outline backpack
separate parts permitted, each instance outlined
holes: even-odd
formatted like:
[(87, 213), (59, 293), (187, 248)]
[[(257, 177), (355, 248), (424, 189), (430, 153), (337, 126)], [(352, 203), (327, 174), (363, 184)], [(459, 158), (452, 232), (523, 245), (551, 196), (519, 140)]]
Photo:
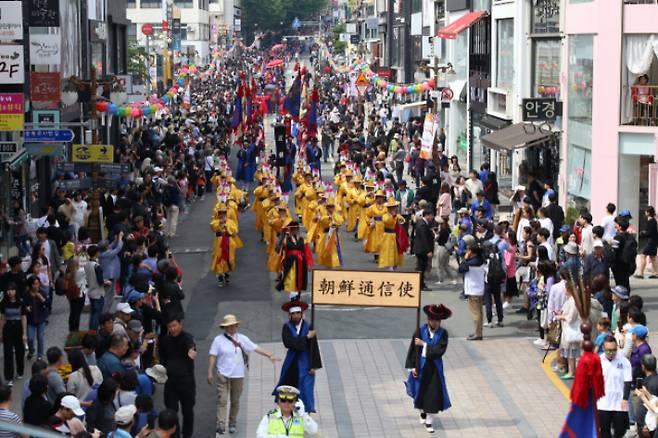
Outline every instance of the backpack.
[[(488, 260), (487, 283), (492, 284), (500, 284), (504, 280), (506, 276), (505, 272), (502, 267), (501, 262), (500, 256), (498, 252), (494, 251), (489, 255)], [(496, 248), (496, 246), (493, 247)]]
[(622, 259), (625, 264), (629, 267), (629, 272), (633, 273), (636, 268), (636, 263), (637, 251), (638, 245), (636, 239), (631, 235), (627, 233), (622, 253)]

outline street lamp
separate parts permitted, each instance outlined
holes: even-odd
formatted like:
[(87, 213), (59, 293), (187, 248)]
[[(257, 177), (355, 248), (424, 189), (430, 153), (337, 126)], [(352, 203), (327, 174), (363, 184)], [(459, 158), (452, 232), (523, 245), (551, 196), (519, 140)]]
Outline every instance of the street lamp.
[(105, 88), (110, 88), (114, 83), (118, 82), (118, 78), (116, 76), (112, 76), (108, 79), (102, 81), (98, 81), (96, 75), (96, 69), (92, 65), (90, 75), (90, 81), (85, 81), (81, 80), (74, 75), (69, 78), (69, 82), (75, 86), (79, 92), (81, 91), (90, 90), (90, 113), (92, 137), (92, 144), (98, 144), (98, 136), (97, 127), (98, 123), (97, 118), (97, 112), (96, 105), (98, 98), (97, 94), (99, 85)]

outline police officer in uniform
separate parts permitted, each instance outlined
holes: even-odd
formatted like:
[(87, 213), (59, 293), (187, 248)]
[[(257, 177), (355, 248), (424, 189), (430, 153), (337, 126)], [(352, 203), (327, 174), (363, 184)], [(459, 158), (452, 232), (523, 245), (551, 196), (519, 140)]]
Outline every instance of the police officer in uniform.
[(309, 436), (313, 436), (317, 434), (318, 430), (318, 425), (305, 411), (302, 403), (298, 403), (298, 399), (300, 392), (295, 387), (284, 385), (277, 387), (277, 408), (270, 411), (264, 416), (259, 425), (257, 431), (257, 438), (283, 438), (288, 437), (303, 438), (305, 433)]

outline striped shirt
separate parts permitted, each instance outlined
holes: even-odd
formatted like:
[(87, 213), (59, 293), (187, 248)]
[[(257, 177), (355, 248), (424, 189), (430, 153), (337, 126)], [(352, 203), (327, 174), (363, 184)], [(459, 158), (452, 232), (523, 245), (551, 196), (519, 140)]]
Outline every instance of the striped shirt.
[[(16, 414), (6, 409), (2, 408), (0, 410), (0, 422), (12, 423), (18, 425), (22, 425), (22, 421), (20, 417)], [(0, 429), (0, 438), (14, 438), (18, 436), (15, 432)]]

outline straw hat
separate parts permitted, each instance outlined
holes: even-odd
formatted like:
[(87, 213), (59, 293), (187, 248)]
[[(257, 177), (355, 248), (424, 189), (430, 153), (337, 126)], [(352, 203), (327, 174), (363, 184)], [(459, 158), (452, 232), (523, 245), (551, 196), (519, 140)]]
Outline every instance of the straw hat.
[(385, 192), (383, 190), (379, 190), (375, 193), (375, 197), (384, 197), (385, 199), (386, 195)]
[(389, 198), (385, 205), (388, 208), (390, 208), (399, 206), (400, 203), (393, 198)]
[(223, 321), (219, 324), (219, 327), (225, 328), (226, 327), (238, 324), (241, 321), (237, 320), (237, 319), (235, 315), (231, 314), (227, 314), (223, 317)]

